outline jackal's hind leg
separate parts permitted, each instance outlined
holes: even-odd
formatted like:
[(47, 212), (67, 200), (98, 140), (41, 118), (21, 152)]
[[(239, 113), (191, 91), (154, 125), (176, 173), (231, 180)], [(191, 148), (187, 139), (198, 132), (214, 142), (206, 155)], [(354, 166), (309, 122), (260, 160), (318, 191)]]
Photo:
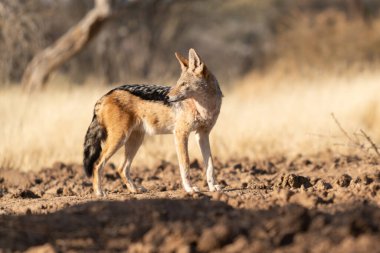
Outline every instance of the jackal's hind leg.
[(136, 186), (130, 176), (130, 168), (133, 160), (137, 152), (143, 141), (144, 137), (144, 133), (136, 131), (136, 132), (131, 133), (131, 134), (127, 141), (125, 145), (125, 160), (122, 167), (120, 167), (118, 171), (121, 178), (124, 183), (127, 187), (129, 191), (133, 193), (143, 192), (147, 191), (142, 186), (136, 187)]
[(95, 166), (93, 178), (93, 189), (96, 195), (97, 196), (102, 197), (106, 196), (101, 186), (101, 174), (105, 165), (107, 162), (117, 150), (121, 147), (122, 141), (122, 134), (109, 134), (106, 140), (99, 158), (97, 163)]
[(198, 143), (200, 147), (202, 155), (204, 162), (204, 166), (206, 167), (206, 171), (207, 183), (210, 191), (220, 191), (221, 189), (220, 185), (217, 184), (215, 179), (213, 162), (211, 152), (209, 141), (209, 133), (207, 132), (197, 132), (195, 136)]

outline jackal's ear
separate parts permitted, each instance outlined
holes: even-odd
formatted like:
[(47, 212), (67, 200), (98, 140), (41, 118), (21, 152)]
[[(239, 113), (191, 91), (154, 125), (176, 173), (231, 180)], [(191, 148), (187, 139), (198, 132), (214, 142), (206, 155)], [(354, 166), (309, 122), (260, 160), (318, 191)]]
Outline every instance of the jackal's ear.
[(175, 52), (175, 55), (181, 66), (182, 71), (186, 71), (189, 65), (189, 63), (187, 59), (177, 52)]
[(203, 72), (204, 68), (204, 64), (196, 52), (192, 47), (189, 51), (189, 69), (191, 69), (194, 73), (199, 74), (200, 74)]

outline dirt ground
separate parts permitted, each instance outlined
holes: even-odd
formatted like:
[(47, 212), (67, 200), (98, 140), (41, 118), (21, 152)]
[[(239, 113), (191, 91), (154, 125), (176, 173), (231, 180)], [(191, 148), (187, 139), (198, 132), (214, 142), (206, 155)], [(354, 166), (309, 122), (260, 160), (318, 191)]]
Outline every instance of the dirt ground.
[(137, 184), (143, 185), (149, 192), (141, 194), (130, 194), (122, 184), (113, 164), (107, 165), (103, 184), (108, 195), (104, 198), (97, 198), (93, 196), (90, 180), (85, 177), (80, 165), (59, 163), (38, 172), (23, 173), (9, 170), (0, 170), (0, 252), (26, 251), (31, 252), (116, 252), (120, 251), (137, 252), (348, 252), (375, 252), (380, 250), (380, 167), (376, 161), (358, 156), (339, 156), (326, 152), (312, 157), (276, 157), (261, 161), (249, 159), (224, 163), (216, 161), (217, 178), (224, 188), (222, 193), (208, 193), (204, 177), (204, 171), (197, 161), (193, 161), (191, 168), (192, 180), (203, 192), (192, 195), (187, 194), (181, 189), (179, 172), (175, 164), (162, 162), (154, 168), (133, 168), (132, 174)]

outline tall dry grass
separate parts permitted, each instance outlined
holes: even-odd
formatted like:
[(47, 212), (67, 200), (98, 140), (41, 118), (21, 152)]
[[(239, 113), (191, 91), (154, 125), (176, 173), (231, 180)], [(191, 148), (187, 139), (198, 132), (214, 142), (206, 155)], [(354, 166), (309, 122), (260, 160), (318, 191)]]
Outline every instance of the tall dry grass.
[[(292, 155), (298, 153), (310, 154), (331, 149), (336, 152), (351, 152), (350, 148), (345, 145), (346, 141), (331, 118), (330, 113), (334, 112), (348, 132), (354, 132), (363, 129), (376, 141), (380, 141), (380, 73), (362, 73), (349, 78), (341, 77), (320, 77), (312, 80), (285, 78), (274, 78), (269, 74), (262, 76), (253, 75), (249, 76), (229, 90), (225, 90), (225, 96), (220, 117), (211, 136), (212, 147), (215, 156), (222, 160), (250, 157), (252, 159), (263, 158), (277, 154)], [(77, 87), (64, 86), (59, 88), (49, 88), (45, 91), (29, 96), (23, 93), (16, 87), (0, 89), (0, 168), (12, 168), (24, 170), (37, 170), (45, 166), (49, 166), (56, 161), (73, 162), (81, 163), (83, 138), (92, 116), (93, 105), (97, 99), (110, 88), (101, 86), (95, 89), (87, 86)], [(173, 139), (171, 135), (150, 137), (146, 139), (135, 160), (135, 164), (150, 166), (162, 159), (176, 161)], [(190, 142), (190, 156), (199, 158), (200, 154), (192, 138)], [(121, 153), (112, 160), (117, 163), (121, 162)]]

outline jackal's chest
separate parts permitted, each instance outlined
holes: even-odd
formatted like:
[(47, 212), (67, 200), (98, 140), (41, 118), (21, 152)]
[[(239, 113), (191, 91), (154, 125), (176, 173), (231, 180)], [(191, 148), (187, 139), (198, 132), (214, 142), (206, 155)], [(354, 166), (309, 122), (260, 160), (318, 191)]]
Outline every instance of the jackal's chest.
[(192, 101), (188, 103), (187, 108), (188, 114), (192, 116), (189, 117), (189, 124), (191, 128), (192, 131), (197, 130), (200, 128), (208, 129), (211, 130), (211, 129), (215, 124), (217, 120), (220, 111), (221, 105), (221, 101), (215, 101), (215, 103), (209, 104), (206, 106), (200, 104), (195, 101)]
[(197, 128), (203, 128), (210, 129), (213, 127), (217, 120), (220, 110), (220, 108), (214, 108), (216, 109), (212, 111), (208, 110), (204, 111), (200, 110), (199, 112), (197, 109), (194, 119), (194, 127)]

